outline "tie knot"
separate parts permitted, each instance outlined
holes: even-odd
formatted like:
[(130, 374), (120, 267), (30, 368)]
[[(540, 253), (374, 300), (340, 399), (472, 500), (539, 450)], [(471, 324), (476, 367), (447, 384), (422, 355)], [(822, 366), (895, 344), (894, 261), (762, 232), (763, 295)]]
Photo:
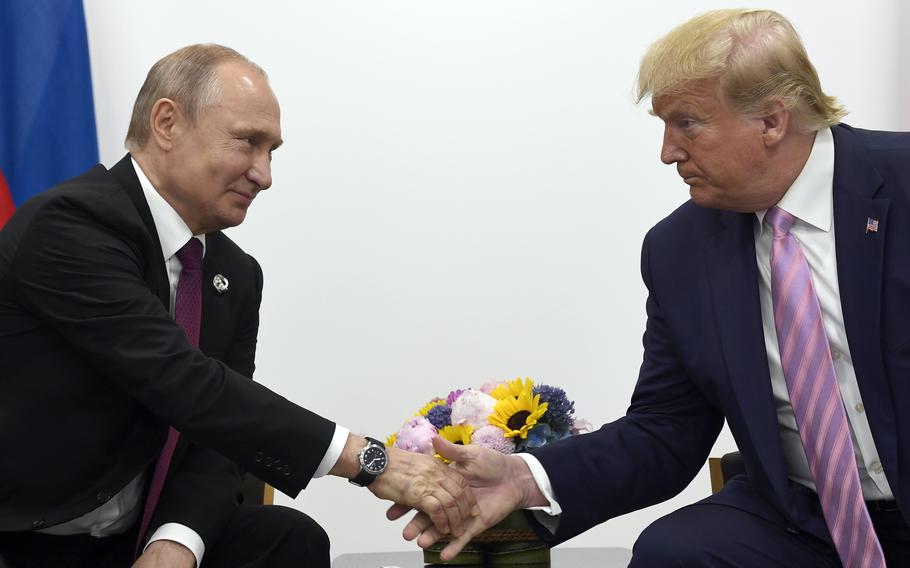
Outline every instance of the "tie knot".
[(787, 234), (797, 218), (780, 208), (775, 206), (768, 210), (764, 219), (773, 229), (775, 237), (781, 237)]
[(203, 246), (200, 240), (193, 237), (191, 237), (187, 243), (175, 254), (180, 261), (184, 270), (201, 270), (202, 266), (203, 250)]

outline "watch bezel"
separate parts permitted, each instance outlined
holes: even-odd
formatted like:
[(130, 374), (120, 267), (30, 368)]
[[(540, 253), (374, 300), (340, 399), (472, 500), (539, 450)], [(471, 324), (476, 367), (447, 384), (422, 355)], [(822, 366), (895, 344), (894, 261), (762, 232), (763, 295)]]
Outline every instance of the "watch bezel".
[[(375, 479), (387, 469), (389, 463), (388, 452), (385, 444), (373, 438), (366, 437), (367, 442), (358, 454), (358, 462), (361, 469), (356, 476), (348, 481), (351, 483), (363, 487), (370, 485)], [(380, 452), (384, 458), (383, 463), (381, 468), (375, 470), (367, 466), (365, 459), (367, 452), (374, 448)]]

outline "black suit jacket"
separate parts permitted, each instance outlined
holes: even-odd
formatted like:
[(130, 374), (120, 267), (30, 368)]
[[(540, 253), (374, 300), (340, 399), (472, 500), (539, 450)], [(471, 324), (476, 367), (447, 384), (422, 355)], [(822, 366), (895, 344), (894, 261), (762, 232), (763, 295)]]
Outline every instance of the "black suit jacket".
[[(763, 335), (753, 232), (754, 215), (700, 208), (689, 201), (653, 228), (644, 240), (641, 271), (649, 292), (643, 364), (627, 415), (589, 435), (580, 436), (534, 451), (547, 471), (564, 512), (555, 536), (538, 526), (540, 536), (552, 543), (559, 543), (607, 519), (668, 499), (683, 489), (702, 466), (726, 418), (741, 453), (751, 482), (768, 506), (767, 517), (788, 519), (791, 528), (830, 538), (814, 493), (787, 479)], [(838, 280), (848, 343), (869, 423), (884, 471), (905, 518), (910, 518), (910, 413), (904, 409), (910, 401), (910, 134), (861, 130), (839, 125), (832, 128), (835, 145), (833, 199)], [(880, 221), (877, 231), (866, 231), (869, 218)], [(729, 498), (722, 492), (714, 500)]]
[[(156, 229), (128, 155), (109, 171), (100, 166), (26, 202), (0, 233), (0, 531), (18, 531), (51, 526), (77, 517), (98, 507), (154, 462), (165, 440), (168, 424), (182, 431), (181, 443), (151, 529), (165, 522), (178, 522), (193, 528), (210, 544), (237, 502), (240, 466), (293, 497), (306, 486), (330, 443), (335, 424), (290, 402), (252, 381), (262, 280), (259, 264), (219, 231), (207, 235), (200, 347), (193, 348), (168, 312), (169, 287)], [(220, 295), (208, 284), (219, 272), (231, 281), (227, 292)]]

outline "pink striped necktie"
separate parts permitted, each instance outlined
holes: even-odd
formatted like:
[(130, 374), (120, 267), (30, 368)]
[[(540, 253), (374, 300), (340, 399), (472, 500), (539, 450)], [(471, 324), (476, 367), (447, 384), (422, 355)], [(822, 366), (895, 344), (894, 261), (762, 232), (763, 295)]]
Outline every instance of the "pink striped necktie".
[[(175, 319), (185, 332), (189, 343), (198, 348), (201, 320), (202, 294), (202, 270), (203, 248), (201, 241), (195, 238), (191, 238), (176, 254), (182, 266), (175, 297)], [(161, 495), (167, 474), (180, 434), (175, 428), (169, 427), (167, 440), (160, 454), (154, 470), (142, 515), (136, 546), (136, 556), (138, 556), (144, 545), (144, 541), (153, 515)]]
[(776, 206), (766, 213), (765, 220), (773, 229), (771, 256), (772, 300), (782, 366), (799, 432), (817, 489), (826, 523), (841, 561), (846, 568), (885, 567), (884, 556), (863, 498), (850, 430), (837, 382), (828, 340), (823, 325), (821, 310), (807, 262), (796, 239), (789, 232), (796, 218)]

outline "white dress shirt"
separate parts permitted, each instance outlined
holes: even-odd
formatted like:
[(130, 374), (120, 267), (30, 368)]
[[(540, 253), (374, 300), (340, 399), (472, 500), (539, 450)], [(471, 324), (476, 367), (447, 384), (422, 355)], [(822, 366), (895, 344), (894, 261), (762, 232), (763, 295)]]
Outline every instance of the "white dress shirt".
[[(39, 531), (47, 534), (60, 535), (90, 534), (95, 537), (104, 537), (124, 533), (138, 521), (144, 504), (143, 491), (146, 476), (143, 472), (103, 505), (76, 519)], [(176, 291), (182, 266), (176, 254), (193, 235), (189, 228), (177, 212), (154, 188), (134, 158), (132, 164), (141, 185), (152, 216), (162, 249), (162, 256), (166, 266), (170, 290), (169, 312), (174, 315)], [(172, 540), (185, 546), (194, 554), (196, 565), (200, 567), (205, 550), (205, 545), (198, 533), (187, 526), (176, 523), (166, 523), (157, 529), (148, 540), (148, 544), (158, 540)], [(333, 441), (313, 477), (319, 477), (328, 473), (338, 460), (344, 447), (349, 432), (346, 428), (336, 425)], [(203, 245), (203, 256), (205, 253), (205, 234), (195, 236)]]
[[(835, 157), (834, 141), (830, 128), (818, 132), (809, 158), (800, 174), (777, 205), (797, 218), (790, 232), (800, 244), (808, 263), (821, 308), (825, 331), (829, 341), (836, 375), (851, 431), (864, 498), (868, 500), (894, 500), (894, 495), (886, 479), (872, 435), (851, 357), (842, 313), (837, 272), (833, 215), (833, 184)], [(773, 314), (770, 269), (770, 253), (773, 231), (762, 223), (766, 211), (756, 212), (754, 235), (759, 278), (759, 291), (765, 344), (783, 451), (789, 479), (816, 490), (796, 424), (781, 363)], [(554, 533), (558, 521), (552, 517), (561, 511), (544, 468), (533, 455), (517, 454), (527, 462), (540, 490), (550, 502), (550, 507), (540, 508), (534, 515)]]

